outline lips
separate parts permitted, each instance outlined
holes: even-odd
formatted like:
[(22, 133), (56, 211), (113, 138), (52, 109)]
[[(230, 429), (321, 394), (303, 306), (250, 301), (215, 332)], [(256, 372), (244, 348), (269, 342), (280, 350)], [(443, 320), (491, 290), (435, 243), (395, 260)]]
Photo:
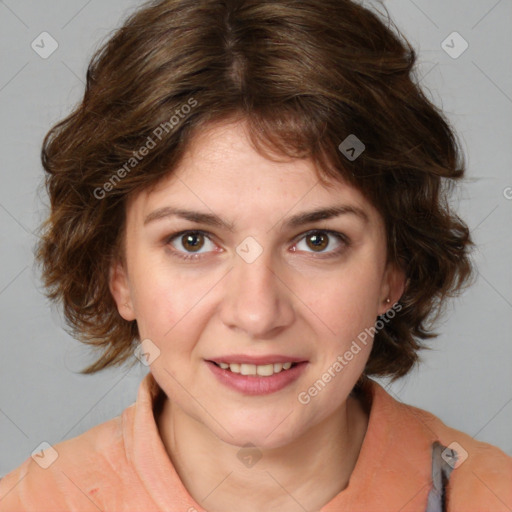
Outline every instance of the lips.
[(209, 361), (222, 369), (237, 374), (248, 376), (262, 376), (267, 377), (281, 372), (286, 371), (300, 363), (305, 361), (294, 356), (288, 356), (279, 354), (263, 356), (251, 356), (240, 354), (233, 354), (219, 357)]
[(223, 363), (231, 364), (232, 363), (261, 365), (277, 363), (285, 363), (289, 362), (294, 363), (305, 362), (306, 359), (294, 356), (275, 354), (277, 355), (256, 356), (252, 356), (241, 354), (230, 354), (208, 359), (216, 364)]
[(243, 363), (213, 363), (222, 369), (230, 371), (237, 374), (246, 375), (270, 376), (290, 369), (292, 367), (298, 363), (287, 362), (283, 363), (271, 363), (263, 365), (259, 365)]
[(213, 373), (221, 383), (247, 395), (259, 395), (272, 393), (280, 390), (292, 383), (300, 376), (308, 365), (308, 361), (303, 358), (281, 354), (261, 356), (250, 356), (243, 354), (228, 354), (230, 355), (219, 356), (205, 361)]
[[(244, 363), (217, 363), (211, 360), (206, 360), (206, 365), (221, 384), (245, 395), (265, 395), (277, 392), (287, 387), (297, 380), (303, 373), (306, 369), (308, 365), (308, 361), (277, 363), (268, 363), (264, 365), (259, 365)], [(231, 368), (238, 369), (251, 373), (243, 374), (240, 372), (232, 371)], [(277, 368), (280, 371), (274, 372), (274, 365), (278, 365)], [(228, 368), (223, 368), (219, 365), (228, 365)], [(289, 369), (284, 369), (285, 365), (289, 365)]]

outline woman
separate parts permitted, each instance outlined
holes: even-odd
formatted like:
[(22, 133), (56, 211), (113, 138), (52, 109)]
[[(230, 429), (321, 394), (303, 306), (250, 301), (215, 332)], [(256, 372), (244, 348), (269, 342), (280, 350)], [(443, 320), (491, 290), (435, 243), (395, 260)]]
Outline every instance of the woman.
[(174, 511), (347, 510), (509, 510), (512, 506), (512, 460), (498, 449), (451, 428), (427, 412), (395, 401), (371, 376), (401, 377), (411, 370), (447, 298), (459, 292), (471, 280), (468, 227), (447, 206), (449, 187), (463, 177), (464, 169), (454, 136), (445, 120), (410, 78), (416, 55), (408, 43), (370, 11), (348, 0), (195, 2), (166, 0), (152, 3), (133, 15), (92, 60), (82, 104), (47, 135), (42, 152), (52, 210), (37, 250), (49, 296), (60, 302), (78, 338), (100, 350), (101, 357), (83, 373), (94, 373), (137, 356), (151, 370), (141, 383), (136, 403), (110, 421), (34, 455), (0, 481), (0, 510), (170, 510)]

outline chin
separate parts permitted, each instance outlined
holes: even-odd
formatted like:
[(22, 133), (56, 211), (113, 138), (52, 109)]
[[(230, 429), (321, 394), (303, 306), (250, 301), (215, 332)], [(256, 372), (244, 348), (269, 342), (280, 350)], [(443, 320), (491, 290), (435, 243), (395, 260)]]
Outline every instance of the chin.
[(258, 449), (267, 451), (268, 450), (278, 449), (287, 445), (294, 441), (294, 438), (290, 437), (289, 433), (280, 436), (268, 435), (257, 429), (248, 429), (241, 432), (233, 433), (232, 437), (223, 432), (221, 439), (226, 443), (240, 449), (253, 447)]
[(220, 426), (216, 424), (212, 425), (212, 429), (219, 439), (228, 444), (239, 447), (243, 447), (249, 444), (264, 449), (276, 449), (286, 445), (294, 441), (299, 434), (296, 428), (291, 428), (290, 420), (293, 418), (289, 410), (284, 414), (277, 414), (270, 411), (261, 415), (253, 414), (242, 417), (234, 417), (230, 418), (225, 416)]

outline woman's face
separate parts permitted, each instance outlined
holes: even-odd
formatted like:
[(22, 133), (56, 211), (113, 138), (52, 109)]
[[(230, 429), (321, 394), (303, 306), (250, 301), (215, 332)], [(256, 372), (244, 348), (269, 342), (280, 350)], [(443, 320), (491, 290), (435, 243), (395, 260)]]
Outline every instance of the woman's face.
[[(403, 277), (386, 265), (386, 241), (383, 220), (373, 206), (355, 189), (341, 181), (326, 189), (316, 178), (311, 160), (272, 162), (256, 152), (246, 138), (243, 124), (214, 125), (195, 138), (179, 168), (153, 190), (141, 193), (127, 205), (126, 248), (126, 267), (116, 266), (112, 274), (111, 289), (123, 318), (136, 321), (147, 352), (157, 355), (150, 369), (172, 403), (228, 443), (241, 446), (249, 442), (260, 447), (278, 447), (292, 441), (340, 409), (365, 366), (373, 343), (365, 330), (374, 326), (377, 315), (384, 313), (401, 294)], [(337, 210), (338, 214), (308, 219), (312, 211)], [(280, 368), (283, 363), (295, 363), (290, 369)]]

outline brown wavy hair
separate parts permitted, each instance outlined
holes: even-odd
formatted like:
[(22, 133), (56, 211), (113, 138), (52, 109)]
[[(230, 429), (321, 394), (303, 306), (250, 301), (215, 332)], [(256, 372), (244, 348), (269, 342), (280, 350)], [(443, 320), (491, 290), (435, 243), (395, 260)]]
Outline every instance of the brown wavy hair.
[[(385, 14), (374, 12), (348, 0), (165, 0), (147, 3), (134, 13), (93, 56), (88, 68), (85, 95), (73, 112), (50, 130), (43, 143), (42, 158), (52, 212), (42, 226), (36, 252), (48, 298), (62, 304), (70, 334), (100, 352), (98, 360), (79, 373), (91, 373), (128, 361), (139, 337), (136, 321), (128, 322), (121, 317), (109, 289), (109, 270), (115, 259), (123, 257), (126, 199), (154, 185), (174, 170), (197, 130), (212, 123), (239, 118), (248, 121), (253, 143), (262, 154), (312, 159), (318, 166), (318, 179), (344, 179), (361, 191), (382, 214), (387, 232), (387, 258), (404, 270), (408, 282), (400, 301), (401, 311), (378, 332), (364, 374), (397, 378), (406, 374), (419, 359), (418, 351), (426, 345), (421, 341), (438, 335), (431, 330), (444, 308), (445, 298), (458, 294), (469, 282), (474, 271), (468, 255), (472, 243), (466, 224), (451, 211), (448, 201), (453, 184), (464, 176), (464, 161), (456, 138), (442, 112), (426, 98), (415, 77), (416, 52)], [(352, 162), (337, 147), (352, 133), (366, 145), (362, 154)]]

